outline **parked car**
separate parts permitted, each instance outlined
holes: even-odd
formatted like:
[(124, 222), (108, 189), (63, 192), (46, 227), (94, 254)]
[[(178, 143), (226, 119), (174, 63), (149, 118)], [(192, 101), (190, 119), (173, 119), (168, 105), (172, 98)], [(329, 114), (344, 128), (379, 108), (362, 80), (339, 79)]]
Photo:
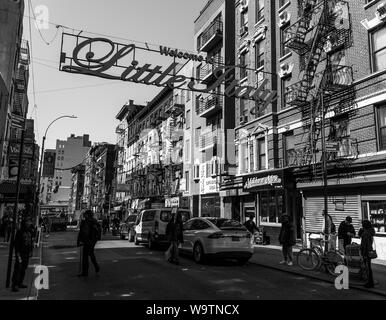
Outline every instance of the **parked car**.
[(181, 251), (192, 255), (194, 260), (198, 263), (203, 263), (207, 257), (212, 257), (236, 259), (241, 266), (249, 261), (253, 253), (253, 241), (252, 236), (248, 230), (240, 223), (234, 220), (222, 218), (203, 217), (201, 218), (193, 218), (184, 224), (184, 243), (182, 244)]
[[(134, 239), (135, 244), (138, 245), (141, 243), (146, 243), (151, 250), (155, 244), (164, 244), (168, 243), (166, 236), (166, 227), (171, 218), (172, 212), (172, 208), (160, 208), (158, 209), (148, 209), (144, 210), (139, 214), (134, 228), (135, 232)], [(183, 223), (189, 220), (191, 216), (190, 210), (185, 209), (177, 209), (182, 215)]]
[(121, 239), (126, 239), (126, 238), (131, 242), (135, 241), (134, 240), (135, 229), (134, 231), (135, 224), (138, 216), (137, 214), (131, 214), (126, 218), (125, 222), (121, 223), (120, 227), (121, 233)]

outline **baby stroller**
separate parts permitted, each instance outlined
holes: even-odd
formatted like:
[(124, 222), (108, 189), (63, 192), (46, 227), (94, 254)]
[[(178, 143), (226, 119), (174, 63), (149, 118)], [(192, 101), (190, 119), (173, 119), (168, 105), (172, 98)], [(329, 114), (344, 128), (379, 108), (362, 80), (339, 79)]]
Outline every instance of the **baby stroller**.
[(347, 245), (345, 251), (345, 256), (344, 254), (346, 266), (348, 267), (350, 274), (356, 276), (362, 280), (367, 280), (367, 270), (366, 265), (361, 254), (360, 247), (358, 244), (354, 243), (353, 244)]

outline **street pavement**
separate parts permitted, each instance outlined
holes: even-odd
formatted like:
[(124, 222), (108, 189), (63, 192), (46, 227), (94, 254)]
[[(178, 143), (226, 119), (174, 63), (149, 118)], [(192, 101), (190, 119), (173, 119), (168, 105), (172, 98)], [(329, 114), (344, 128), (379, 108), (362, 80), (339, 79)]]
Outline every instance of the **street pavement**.
[[(128, 241), (109, 236), (98, 243), (96, 251), (96, 255), (101, 267), (100, 275), (96, 276), (91, 264), (89, 278), (78, 278), (79, 266), (79, 250), (76, 246), (76, 232), (70, 232), (52, 233), (48, 238), (44, 237), (42, 261), (49, 269), (49, 289), (40, 291), (26, 290), (32, 292), (29, 299), (48, 300), (88, 300), (111, 299), (146, 300), (241, 300), (289, 299), (310, 300), (326, 299), (333, 300), (358, 299), (364, 300), (385, 299), (381, 296), (370, 292), (353, 289), (347, 290), (337, 290), (332, 283), (309, 277), (272, 268), (258, 264), (259, 248), (250, 263), (244, 266), (238, 266), (234, 261), (214, 261), (204, 265), (197, 264), (189, 257), (182, 257), (180, 267), (170, 264), (164, 260), (163, 250), (150, 250), (143, 246), (136, 246)], [(12, 299), (12, 292), (1, 289), (0, 296), (4, 299)], [(14, 299), (27, 299), (19, 293), (14, 295)], [(31, 269), (29, 273), (32, 277)]]

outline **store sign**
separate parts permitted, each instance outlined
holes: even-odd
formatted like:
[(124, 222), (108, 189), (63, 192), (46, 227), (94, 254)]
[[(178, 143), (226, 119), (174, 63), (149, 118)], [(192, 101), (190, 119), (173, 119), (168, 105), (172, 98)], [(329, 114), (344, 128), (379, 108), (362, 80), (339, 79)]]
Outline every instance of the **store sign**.
[(173, 198), (165, 199), (165, 207), (169, 208), (172, 207), (179, 207), (180, 205), (180, 199), (179, 197), (175, 197)]
[[(266, 89), (268, 82), (267, 78), (263, 80), (258, 87), (240, 86), (238, 81), (234, 76), (237, 66), (219, 66), (214, 69), (213, 73), (216, 80), (209, 86), (204, 85), (199, 79), (189, 78), (183, 75), (176, 75), (176, 72), (180, 66), (180, 63), (173, 61), (169, 66), (165, 68), (159, 65), (154, 66), (146, 63), (142, 65), (135, 59), (137, 50), (145, 50), (147, 49), (137, 47), (133, 44), (124, 45), (117, 43), (105, 38), (90, 38), (64, 33), (62, 44), (68, 37), (76, 38), (76, 46), (73, 50), (72, 55), (68, 56), (62, 49), (59, 69), (66, 72), (93, 76), (108, 79), (125, 81), (148, 85), (152, 85), (160, 87), (168, 87), (172, 89), (182, 89), (209, 94), (214, 91), (221, 85), (225, 83), (227, 84), (223, 93), (224, 96), (244, 99), (253, 100), (265, 106), (277, 100), (277, 92)], [(178, 57), (196, 59), (194, 56), (191, 57), (177, 50), (172, 53)], [(160, 53), (171, 56), (171, 51), (162, 47)], [(196, 56), (199, 61), (201, 56)]]
[(269, 186), (282, 185), (282, 179), (277, 175), (267, 175), (269, 176), (261, 177), (253, 177), (245, 179), (243, 183), (244, 187), (244, 190), (248, 190), (265, 186)]

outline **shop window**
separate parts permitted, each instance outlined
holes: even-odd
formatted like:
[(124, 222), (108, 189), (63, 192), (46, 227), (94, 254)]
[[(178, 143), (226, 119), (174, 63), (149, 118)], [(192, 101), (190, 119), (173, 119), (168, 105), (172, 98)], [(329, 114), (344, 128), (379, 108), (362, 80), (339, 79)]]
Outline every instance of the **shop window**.
[(379, 200), (375, 201), (362, 201), (362, 209), (363, 219), (365, 220), (369, 220), (377, 233), (381, 233), (386, 234), (386, 200)]
[(261, 223), (273, 223), (278, 224), (280, 218), (285, 212), (285, 198), (283, 190), (272, 190), (270, 191), (263, 191), (259, 193), (260, 220)]

